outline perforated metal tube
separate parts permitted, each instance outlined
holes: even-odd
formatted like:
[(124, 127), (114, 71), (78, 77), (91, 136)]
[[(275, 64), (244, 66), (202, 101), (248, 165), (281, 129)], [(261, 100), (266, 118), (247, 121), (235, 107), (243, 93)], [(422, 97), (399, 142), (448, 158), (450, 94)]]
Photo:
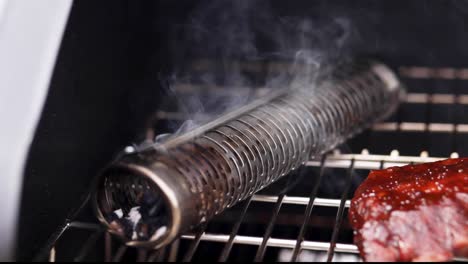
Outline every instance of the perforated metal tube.
[(350, 65), (342, 65), (310, 86), (285, 90), (245, 107), (186, 134), (169, 140), (161, 146), (125, 156), (105, 169), (96, 182), (94, 200), (98, 217), (111, 231), (124, 239), (128, 245), (159, 247), (168, 243), (182, 233), (210, 219), (215, 215), (232, 206), (297, 168), (311, 157), (322, 154), (376, 122), (389, 116), (396, 108), (403, 93), (400, 83), (390, 69), (379, 63), (368, 62)]

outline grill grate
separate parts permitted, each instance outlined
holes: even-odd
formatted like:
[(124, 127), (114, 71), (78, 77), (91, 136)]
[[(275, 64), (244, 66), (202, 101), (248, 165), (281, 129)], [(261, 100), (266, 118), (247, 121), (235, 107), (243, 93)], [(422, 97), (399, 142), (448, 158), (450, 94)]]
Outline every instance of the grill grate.
[[(308, 252), (321, 252), (326, 255), (325, 260), (359, 260), (357, 247), (339, 236), (344, 228), (346, 214), (353, 187), (361, 182), (369, 170), (435, 161), (449, 157), (453, 158), (468, 154), (462, 151), (457, 152), (460, 139), (468, 135), (468, 124), (457, 118), (445, 122), (435, 123), (430, 122), (435, 107), (440, 105), (453, 109), (468, 105), (468, 89), (464, 93), (416, 93), (409, 84), (409, 94), (400, 111), (393, 120), (375, 125), (372, 129), (361, 136), (363, 142), (374, 142), (370, 139), (380, 133), (401, 139), (403, 134), (409, 132), (416, 136), (442, 134), (447, 136), (449, 140), (430, 142), (432, 148), (440, 147), (447, 142), (454, 144), (442, 155), (431, 156), (429, 149), (424, 146), (413, 151), (419, 152), (411, 156), (401, 149), (389, 151), (389, 155), (369, 153), (370, 146), (356, 144), (363, 149), (360, 154), (350, 154), (338, 149), (318, 159), (308, 161), (301, 171), (308, 175), (311, 169), (315, 171), (314, 177), (302, 177), (300, 183), (308, 182), (312, 186), (305, 195), (295, 195), (294, 189), (299, 187), (291, 182), (291, 177), (274, 185), (282, 191), (275, 191), (275, 196), (267, 192), (253, 195), (250, 199), (225, 212), (230, 220), (230, 229), (221, 232), (210, 229), (210, 224), (202, 226), (196, 233), (184, 235), (170, 245), (156, 251), (129, 248), (121, 244), (108, 234), (92, 219), (82, 220), (82, 215), (86, 214), (88, 198), (81, 209), (56, 232), (38, 255), (36, 259), (60, 260), (66, 256), (60, 250), (68, 247), (69, 241), (65, 237), (74, 237), (77, 232), (86, 232), (75, 251), (73, 260), (102, 259), (109, 261), (119, 261), (125, 259), (156, 261), (194, 260), (203, 251), (202, 247), (207, 244), (213, 248), (217, 259), (223, 261), (237, 257), (234, 252), (236, 247), (249, 246), (253, 248), (252, 260), (259, 261), (267, 258), (269, 249), (284, 250), (280, 260), (302, 260), (305, 254), (309, 261), (314, 261)], [(420, 67), (401, 67), (400, 72), (401, 76), (411, 81), (418, 80), (430, 81), (434, 79), (466, 79), (466, 69), (435, 69)], [(315, 218), (314, 212), (324, 208), (333, 209), (331, 235), (326, 239), (310, 239), (311, 228), (317, 228), (309, 223)], [(278, 237), (275, 229), (280, 221), (286, 207), (294, 207), (301, 212), (298, 226), (290, 237)], [(271, 205), (271, 209), (266, 212), (268, 216), (262, 234), (242, 230), (243, 225), (249, 222), (248, 215), (258, 206)], [(321, 189), (327, 179), (326, 170), (332, 170), (337, 173), (336, 177), (346, 179), (339, 197), (323, 197)], [(430, 110), (421, 115), (417, 115), (414, 121), (408, 122), (399, 117), (406, 107), (421, 105)], [(156, 116), (160, 119), (184, 119), (180, 113), (160, 111)], [(393, 148), (402, 147), (400, 141), (386, 142)], [(198, 87), (184, 87), (185, 91), (199, 92)], [(351, 258), (338, 258), (339, 254), (350, 254)], [(224, 220), (215, 218), (215, 222)], [(462, 262), (467, 259), (455, 259)]]

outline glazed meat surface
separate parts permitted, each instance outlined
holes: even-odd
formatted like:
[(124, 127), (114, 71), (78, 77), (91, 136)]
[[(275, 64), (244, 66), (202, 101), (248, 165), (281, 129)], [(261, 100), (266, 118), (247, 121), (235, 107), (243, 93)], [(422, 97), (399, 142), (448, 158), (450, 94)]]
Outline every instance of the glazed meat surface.
[(468, 257), (468, 158), (460, 158), (416, 165), (411, 165), (372, 171), (367, 178), (356, 191), (349, 212), (350, 223), (354, 230), (354, 241), (365, 261), (438, 261), (451, 260), (454, 256), (463, 257)]

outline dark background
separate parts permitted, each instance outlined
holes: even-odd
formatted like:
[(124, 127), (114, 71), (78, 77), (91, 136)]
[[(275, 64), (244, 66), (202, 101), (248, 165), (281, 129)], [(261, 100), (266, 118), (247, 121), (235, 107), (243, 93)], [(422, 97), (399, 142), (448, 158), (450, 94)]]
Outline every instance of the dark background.
[[(17, 252), (18, 260), (30, 260), (59, 225), (63, 224), (70, 213), (81, 204), (89, 188), (90, 181), (107, 162), (128, 143), (141, 141), (148, 116), (162, 104), (166, 95), (161, 86), (161, 78), (172, 72), (186, 59), (197, 56), (190, 47), (180, 48), (186, 53), (173, 53), (184, 40), (181, 25), (185, 24), (199, 2), (195, 1), (75, 1), (69, 19), (60, 50), (46, 103), (30, 151), (24, 177)], [(439, 0), (421, 1), (306, 1), (264, 1), (272, 6), (274, 17), (310, 18), (319, 21), (327, 21), (335, 17), (344, 17), (352, 22), (353, 34), (345, 53), (373, 55), (393, 67), (408, 65), (433, 66), (468, 67), (468, 2)], [(444, 81), (419, 83), (434, 92), (445, 88)], [(258, 50), (271, 48), (265, 40), (258, 40)], [(465, 84), (451, 83), (453, 89), (463, 89)], [(382, 146), (382, 153), (395, 146)], [(408, 141), (401, 144), (411, 146), (414, 142)], [(207, 51), (206, 57), (218, 55)], [(446, 156), (450, 153), (439, 153)]]

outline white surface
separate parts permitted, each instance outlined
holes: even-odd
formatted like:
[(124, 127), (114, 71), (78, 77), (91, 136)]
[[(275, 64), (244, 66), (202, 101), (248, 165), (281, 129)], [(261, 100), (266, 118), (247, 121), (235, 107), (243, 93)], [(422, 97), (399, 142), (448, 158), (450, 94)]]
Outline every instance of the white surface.
[(37, 1), (15, 0), (0, 0), (0, 132), (0, 210), (2, 216), (0, 222), (0, 260), (8, 260), (12, 258), (16, 233), (18, 208), (25, 161), (43, 105), (48, 88), (58, 49), (71, 5), (72, 0), (47, 0)]
[(122, 218), (123, 217), (123, 213), (122, 209), (117, 209), (119, 210), (115, 210), (114, 212), (117, 216), (118, 218)]
[(138, 237), (136, 231), (135, 231), (139, 221), (140, 221), (141, 217), (141, 213), (140, 215), (139, 210), (140, 207), (139, 206), (137, 207), (133, 207), (128, 214), (128, 216), (126, 219), (130, 221), (133, 225), (133, 229), (134, 231), (132, 235), (132, 240), (136, 240)]

